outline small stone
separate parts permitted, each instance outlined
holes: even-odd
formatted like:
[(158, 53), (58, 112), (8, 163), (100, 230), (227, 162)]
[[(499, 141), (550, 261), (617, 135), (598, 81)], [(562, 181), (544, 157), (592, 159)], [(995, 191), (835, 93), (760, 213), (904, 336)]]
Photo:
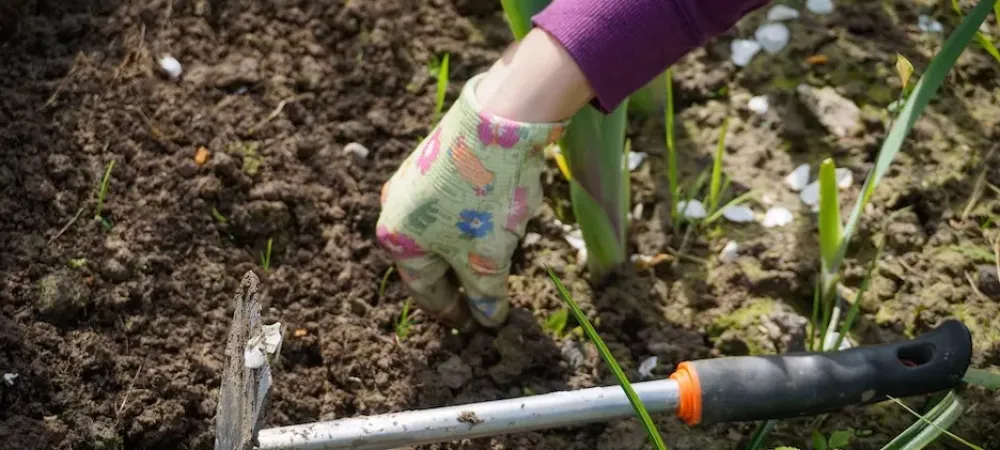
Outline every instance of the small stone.
[(853, 183), (853, 173), (849, 169), (845, 168), (838, 168), (835, 170), (836, 180), (838, 188), (843, 189), (849, 188)]
[(863, 130), (861, 109), (850, 100), (842, 96), (832, 87), (815, 88), (807, 84), (800, 84), (796, 89), (799, 99), (817, 118), (820, 123), (830, 132), (838, 138), (844, 138), (858, 133)]
[(651, 356), (642, 361), (639, 366), (637, 371), (641, 377), (645, 379), (652, 377), (652, 372), (656, 367), (658, 363), (658, 356)]
[(1000, 277), (996, 265), (977, 265), (978, 279), (978, 288), (983, 294), (995, 299), (1000, 299)]
[(451, 357), (437, 368), (437, 372), (441, 375), (442, 381), (445, 385), (453, 389), (458, 389), (465, 385), (473, 376), (472, 368), (467, 364), (465, 364), (459, 356), (456, 355)]
[(748, 102), (747, 106), (749, 110), (760, 115), (766, 114), (769, 109), (769, 103), (768, 99), (766, 95), (759, 95), (751, 98)]
[(9, 386), (13, 386), (16, 379), (20, 375), (17, 373), (4, 373), (2, 378), (4, 383)]
[(82, 281), (66, 270), (60, 270), (42, 278), (39, 283), (38, 299), (36, 305), (36, 309), (45, 319), (57, 324), (73, 320), (78, 312), (88, 304), (90, 294), (89, 289)]
[(918, 27), (922, 32), (929, 33), (939, 33), (943, 32), (943, 25), (938, 21), (926, 15), (923, 14), (918, 17)]
[(678, 202), (677, 211), (689, 219), (699, 219), (707, 217), (707, 212), (702, 202), (695, 199), (696, 200), (682, 201)]
[(740, 205), (733, 205), (735, 206), (730, 206), (723, 209), (722, 214), (727, 220), (737, 223), (746, 223), (754, 221), (755, 219), (753, 211), (748, 207)]
[(731, 42), (731, 61), (736, 65), (740, 67), (746, 67), (752, 59), (761, 49), (761, 45), (755, 41), (751, 40), (737, 39)]
[(642, 163), (646, 158), (648, 154), (641, 152), (631, 152), (631, 150), (628, 154), (627, 161), (629, 171), (635, 171)]
[(771, 208), (767, 211), (763, 220), (762, 225), (767, 228), (777, 227), (781, 227), (791, 223), (794, 219), (793, 213), (786, 208), (780, 206), (776, 206)]
[(739, 246), (737, 242), (733, 241), (729, 241), (724, 247), (720, 253), (719, 258), (720, 262), (727, 263), (735, 262), (738, 258), (739, 254)]
[(809, 206), (817, 206), (819, 202), (819, 192), (820, 188), (818, 180), (811, 183), (804, 188), (800, 193), (800, 200), (804, 203)]
[(779, 3), (770, 9), (766, 17), (767, 21), (780, 21), (796, 19), (800, 16), (799, 12), (795, 9)]
[(178, 60), (169, 55), (161, 58), (158, 61), (159, 66), (163, 73), (172, 80), (177, 80), (181, 75), (183, 71), (182, 67)]
[(768, 23), (760, 26), (756, 31), (755, 36), (756, 40), (764, 51), (771, 54), (776, 54), (787, 46), (790, 38), (790, 32), (787, 26), (781, 23)]
[(542, 236), (540, 234), (532, 232), (528, 232), (530, 233), (526, 233), (523, 239), (523, 246), (531, 246), (539, 242)]
[(784, 178), (784, 182), (791, 190), (798, 192), (805, 188), (809, 182), (810, 168), (808, 164), (801, 164)]
[(832, 0), (807, 0), (807, 9), (816, 14), (824, 15), (831, 13), (834, 9), (834, 5)]
[(343, 151), (346, 154), (353, 154), (360, 158), (364, 159), (367, 158), (370, 152), (366, 147), (359, 143), (355, 142), (352, 142), (344, 146)]
[(131, 276), (130, 272), (126, 266), (114, 258), (108, 258), (101, 267), (100, 272), (103, 278), (113, 282), (120, 283), (128, 280)]

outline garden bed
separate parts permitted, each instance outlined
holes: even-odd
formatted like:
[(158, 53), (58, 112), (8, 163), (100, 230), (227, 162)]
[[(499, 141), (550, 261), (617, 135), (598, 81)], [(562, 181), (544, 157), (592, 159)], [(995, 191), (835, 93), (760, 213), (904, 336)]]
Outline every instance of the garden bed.
[[(554, 218), (568, 209), (567, 188), (554, 165), (544, 176), (548, 202), (527, 227), (542, 238), (518, 252), (511, 281), (514, 312), (501, 330), (460, 337), (417, 314), (409, 335), (398, 340), (395, 325), (407, 296), (394, 276), (381, 296), (378, 286), (390, 262), (373, 240), (381, 185), (429, 129), (436, 88), (429, 61), (450, 52), (452, 102), (465, 79), (487, 68), (511, 39), (497, 2), (427, 0), (216, 1), (217, 17), (207, 2), (85, 0), (54, 2), (23, 0), (0, 8), (0, 371), (19, 375), (0, 389), (0, 448), (117, 449), (211, 449), (214, 413), (233, 294), (248, 269), (262, 276), (265, 316), (289, 327), (267, 424), (277, 425), (512, 397), (616, 383), (592, 348), (574, 334), (557, 339), (542, 324), (563, 306), (543, 268), (556, 267), (633, 381), (640, 361), (658, 356), (653, 375), (664, 376), (685, 359), (794, 350), (802, 344), (819, 261), (815, 217), (781, 181), (795, 166), (829, 156), (854, 173), (855, 185), (843, 192), (845, 208), (851, 206), (885, 136), (884, 110), (899, 90), (893, 66), (897, 52), (910, 58), (920, 75), (944, 37), (917, 29), (917, 14), (931, 14), (951, 29), (959, 19), (939, 2), (839, 2), (834, 14), (792, 21), (793, 43), (778, 55), (761, 54), (743, 70), (728, 62), (731, 38), (751, 35), (764, 14), (756, 14), (676, 66), (678, 153), (687, 184), (709, 163), (722, 120), (731, 117), (723, 169), (738, 190), (754, 189), (767, 194), (749, 205), (761, 213), (770, 201), (796, 211), (795, 222), (779, 228), (725, 223), (684, 236), (668, 223), (662, 118), (632, 121), (633, 149), (651, 155), (633, 174), (633, 201), (643, 203), (643, 214), (632, 223), (632, 253), (655, 255), (684, 246), (684, 256), (620, 276), (595, 296)], [(846, 264), (848, 289), (858, 287), (873, 252), (872, 236), (885, 231), (885, 247), (853, 337), (863, 345), (891, 341), (927, 331), (945, 317), (958, 317), (974, 332), (974, 367), (1000, 369), (1000, 288), (989, 262), (998, 224), (983, 224), (1000, 213), (999, 195), (977, 179), (1000, 186), (1000, 152), (989, 151), (1000, 135), (999, 65), (976, 46), (964, 54), (876, 193)], [(432, 446), (436, 449), (633, 449), (645, 446), (646, 434), (635, 419)], [(864, 109), (863, 132), (834, 140), (795, 95), (795, 85), (830, 85)], [(899, 406), (884, 404), (833, 415), (817, 426), (823, 433), (850, 428), (864, 431), (851, 448), (878, 448), (915, 420)], [(689, 429), (668, 415), (656, 415), (657, 423), (671, 449), (742, 449), (756, 425), (740, 424)], [(1000, 397), (972, 388), (961, 394), (970, 411), (950, 430), (986, 448), (1000, 448)], [(809, 448), (811, 425), (806, 419), (780, 423), (768, 443)], [(166, 53), (178, 58), (185, 70), (180, 82), (158, 75), (155, 59)], [(100, 222), (94, 218), (97, 188), (111, 160), (114, 164)], [(771, 108), (763, 117), (746, 110), (750, 96), (768, 94)], [(739, 241), (741, 257), (725, 264), (716, 257), (729, 240)], [(342, 152), (353, 141), (372, 150), (366, 158)], [(263, 271), (260, 256), (271, 242), (270, 269)], [(944, 438), (936, 445), (959, 448)], [(927, 399), (908, 399), (919, 408)]]

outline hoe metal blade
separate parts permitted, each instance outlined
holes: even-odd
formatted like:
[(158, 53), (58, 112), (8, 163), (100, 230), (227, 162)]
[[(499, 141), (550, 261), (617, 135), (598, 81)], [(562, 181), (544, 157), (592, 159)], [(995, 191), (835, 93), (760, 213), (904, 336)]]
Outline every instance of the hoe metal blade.
[(244, 276), (239, 289), (234, 298), (235, 309), (225, 353), (226, 365), (223, 373), (216, 416), (216, 429), (215, 450), (252, 450), (256, 445), (256, 438), (261, 425), (271, 386), (270, 362), (279, 352), (283, 334), (281, 324), (263, 325), (261, 317), (261, 306), (259, 300), (259, 278), (249, 270)]

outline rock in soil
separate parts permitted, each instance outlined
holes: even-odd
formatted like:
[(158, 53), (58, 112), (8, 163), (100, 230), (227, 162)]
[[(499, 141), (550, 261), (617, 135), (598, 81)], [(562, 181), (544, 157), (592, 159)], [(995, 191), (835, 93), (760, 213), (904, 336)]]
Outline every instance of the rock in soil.
[(90, 290), (82, 278), (67, 270), (59, 270), (42, 278), (38, 283), (38, 300), (36, 306), (39, 314), (47, 320), (56, 325), (66, 324), (78, 318), (77, 314), (83, 310), (90, 302)]

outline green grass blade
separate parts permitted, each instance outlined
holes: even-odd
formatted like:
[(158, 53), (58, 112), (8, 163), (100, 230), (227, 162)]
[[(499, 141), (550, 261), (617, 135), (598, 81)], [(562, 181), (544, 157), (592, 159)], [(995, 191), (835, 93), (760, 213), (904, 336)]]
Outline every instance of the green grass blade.
[(995, 372), (982, 369), (968, 368), (964, 377), (963, 381), (968, 384), (984, 387), (990, 390), (1000, 390), (1000, 373)]
[[(981, 32), (977, 30), (975, 37), (977, 43), (999, 63), (1000, 63), (1000, 53), (992, 42)], [(952, 5), (955, 12), (962, 16), (962, 12), (957, 0), (952, 0)], [(998, 21), (1000, 19), (1000, 3), (994, 3), (994, 14)]]
[(896, 398), (891, 399), (920, 420), (914, 424), (881, 449), (884, 450), (917, 450), (925, 447), (944, 434), (961, 443), (972, 450), (984, 450), (984, 449), (946, 430), (961, 417), (965, 408), (953, 391), (949, 391), (947, 395), (924, 417)]
[(516, 40), (522, 39), (531, 29), (531, 18), (546, 7), (552, 0), (501, 0), (502, 7), (509, 26)]
[(745, 450), (760, 450), (762, 447), (765, 439), (778, 422), (777, 420), (769, 420), (759, 425), (757, 428), (751, 438)]
[(728, 115), (723, 121), (719, 136), (718, 142), (713, 164), (708, 202), (707, 209), (710, 213), (717, 210), (722, 183), (722, 163), (725, 146), (725, 140), (728, 128), (729, 120)]
[(837, 270), (846, 253), (846, 248), (858, 224), (862, 212), (870, 199), (875, 188), (884, 176), (916, 121), (934, 96), (945, 78), (980, 26), (990, 12), (995, 0), (981, 0), (977, 4), (945, 42), (940, 51), (933, 59), (907, 99), (899, 115), (895, 121), (879, 152), (875, 167), (866, 179), (862, 190), (862, 194), (855, 204), (845, 229), (841, 245), (834, 260), (835, 263), (831, 269)]
[(822, 162), (819, 173), (820, 196), (819, 221), (819, 231), (824, 274), (827, 275), (835, 265), (835, 258), (842, 239), (843, 228), (839, 204), (838, 188), (835, 173), (836, 167), (833, 161), (828, 158)]
[(666, 97), (664, 117), (665, 129), (665, 139), (667, 151), (667, 169), (668, 183), (670, 191), (670, 202), (672, 223), (676, 223), (677, 208), (676, 207), (679, 193), (678, 188), (678, 172), (675, 135), (675, 117), (673, 91), (673, 69), (667, 69), (665, 77), (665, 83)]
[(555, 285), (560, 296), (570, 307), (571, 311), (576, 319), (582, 326), (587, 336), (595, 346), (602, 358), (612, 371), (640, 419), (656, 449), (663, 450), (667, 449), (647, 410), (631, 386), (630, 382), (605, 344), (563, 284), (551, 268), (547, 268), (548, 275)]
[(110, 183), (111, 173), (116, 161), (111, 159), (106, 169), (99, 187), (96, 210), (95, 211), (95, 218), (102, 218), (101, 214), (103, 210), (103, 205)]
[(865, 278), (862, 281), (853, 301), (841, 326), (838, 337), (834, 345), (830, 350), (839, 350), (841, 345), (851, 328), (859, 312), (862, 300), (869, 287), (876, 267), (877, 267), (883, 246), (879, 245), (872, 260), (869, 264)]
[(450, 53), (446, 53), (438, 68), (436, 96), (436, 101), (433, 119), (433, 123), (436, 123), (440, 117), (444, 107), (445, 98), (449, 81), (449, 69)]

